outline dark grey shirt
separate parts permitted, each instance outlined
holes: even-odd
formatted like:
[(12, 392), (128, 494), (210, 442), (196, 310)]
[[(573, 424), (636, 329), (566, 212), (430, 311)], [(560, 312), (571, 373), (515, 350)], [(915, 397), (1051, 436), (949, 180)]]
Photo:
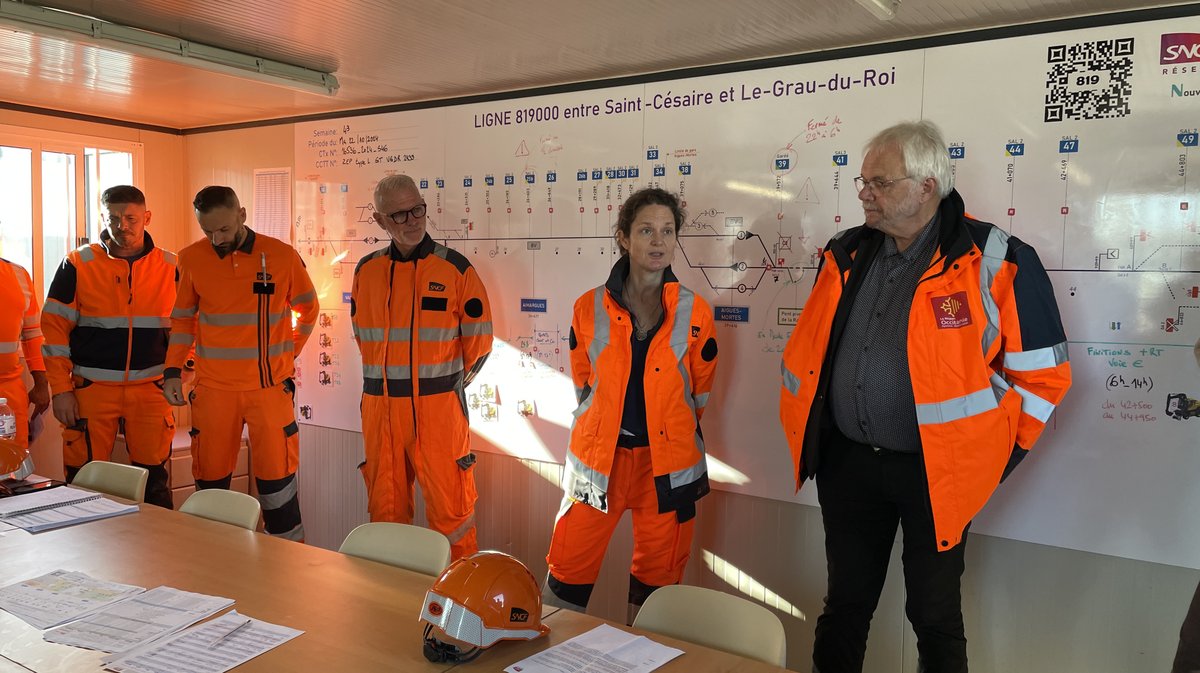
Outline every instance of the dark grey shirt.
[(919, 453), (921, 448), (907, 352), (907, 330), (913, 296), (921, 277), (928, 268), (937, 245), (938, 218), (936, 214), (909, 247), (901, 253), (892, 237), (887, 236), (868, 270), (855, 299), (834, 358), (829, 393), (832, 416), (840, 431), (852, 441), (902, 452)]

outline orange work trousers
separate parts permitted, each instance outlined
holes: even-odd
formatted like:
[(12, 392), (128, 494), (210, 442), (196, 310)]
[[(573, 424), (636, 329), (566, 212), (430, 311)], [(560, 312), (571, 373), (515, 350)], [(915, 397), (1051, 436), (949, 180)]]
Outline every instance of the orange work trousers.
[(80, 421), (75, 427), (63, 428), (63, 445), (64, 467), (69, 481), (73, 480), (79, 469), (92, 460), (110, 461), (116, 436), (119, 431), (123, 434), (131, 463), (149, 471), (144, 501), (169, 509), (173, 507), (166, 466), (175, 429), (174, 415), (163, 395), (158, 380), (125, 385), (102, 383), (75, 377), (74, 382)]
[(290, 380), (272, 387), (241, 391), (221, 390), (198, 384), (191, 394), (193, 475), (198, 488), (229, 488), (236, 465), (244, 426), (248, 428), (250, 447), (250, 466), (262, 509), (264, 528), (268, 534), (296, 541), (303, 541), (304, 535), (295, 479), (299, 461), (299, 439), (293, 400), (294, 388)]
[(299, 438), (294, 413), (292, 394), (281, 384), (273, 387), (242, 391), (219, 390), (199, 385), (191, 392), (193, 475), (197, 480), (214, 481), (233, 474), (240, 449), (243, 427), (248, 428), (251, 451), (251, 472), (255, 478), (271, 480), (289, 476), (297, 471), (299, 459)]
[(457, 394), (449, 392), (415, 398), (418, 406), (414, 413), (414, 398), (363, 395), (361, 404), (365, 459), (361, 468), (368, 494), (368, 508), (371, 520), (411, 524), (414, 517), (414, 479), (420, 484), (430, 528), (446, 535), (452, 546), (452, 560), (473, 554), (478, 550), (474, 511), (477, 495), (471, 458), (461, 460), (469, 441), (467, 421)]
[(582, 503), (566, 500), (555, 523), (547, 560), (549, 568), (548, 587), (561, 604), (582, 611), (586, 608), (612, 534), (625, 510), (632, 510), (634, 545), (630, 574), (629, 603), (639, 607), (654, 589), (680, 582), (690, 554), (695, 518), (679, 524), (675, 511), (660, 513), (654, 482), (650, 448), (646, 446), (632, 449), (617, 447), (607, 493), (608, 512), (603, 512)]
[(29, 408), (30, 404), (28, 396), (28, 391), (19, 370), (15, 376), (6, 378), (0, 379), (0, 397), (6, 398), (6, 404), (13, 410), (16, 421), (17, 441), (21, 448), (28, 448), (30, 439)]
[(79, 428), (63, 428), (64, 465), (78, 469), (91, 460), (110, 460), (117, 432), (122, 429), (131, 462), (143, 465), (159, 465), (168, 459), (175, 428), (174, 415), (157, 382), (151, 381), (127, 385), (116, 385), (83, 380), (76, 377), (74, 393), (79, 406), (79, 417), (86, 420), (86, 425)]

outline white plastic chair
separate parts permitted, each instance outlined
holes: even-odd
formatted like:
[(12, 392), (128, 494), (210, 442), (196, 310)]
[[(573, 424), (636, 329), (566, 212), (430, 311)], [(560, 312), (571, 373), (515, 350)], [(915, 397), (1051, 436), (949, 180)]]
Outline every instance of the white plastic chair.
[(149, 472), (144, 468), (118, 463), (97, 460), (84, 464), (71, 483), (77, 486), (138, 502), (143, 502)]
[(440, 575), (450, 562), (451, 549), (449, 541), (443, 534), (429, 529), (406, 524), (383, 522), (373, 522), (359, 525), (348, 534), (339, 550), (342, 553), (391, 565), (435, 577)]
[(180, 511), (192, 515), (237, 526), (252, 531), (257, 530), (261, 514), (261, 505), (256, 498), (240, 492), (223, 489), (205, 489), (194, 492), (180, 507)]
[(685, 585), (670, 585), (655, 590), (645, 601), (633, 623), (634, 627), (699, 644), (782, 667), (786, 667), (786, 640), (783, 626), (779, 618), (765, 607), (740, 597), (707, 588)]

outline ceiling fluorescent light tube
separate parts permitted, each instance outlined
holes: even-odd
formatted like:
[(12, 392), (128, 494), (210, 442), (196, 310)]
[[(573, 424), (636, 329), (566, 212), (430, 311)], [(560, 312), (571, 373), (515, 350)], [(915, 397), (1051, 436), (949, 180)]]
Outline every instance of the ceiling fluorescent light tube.
[(877, 18), (883, 21), (889, 21), (895, 17), (896, 8), (900, 5), (900, 0), (854, 0), (861, 6), (866, 9)]
[(0, 21), (19, 30), (77, 40), (82, 36), (91, 44), (120, 51), (181, 64), (223, 74), (251, 79), (273, 85), (323, 95), (335, 95), (340, 85), (333, 74), (207, 45), (88, 17), (9, 0), (0, 0)]

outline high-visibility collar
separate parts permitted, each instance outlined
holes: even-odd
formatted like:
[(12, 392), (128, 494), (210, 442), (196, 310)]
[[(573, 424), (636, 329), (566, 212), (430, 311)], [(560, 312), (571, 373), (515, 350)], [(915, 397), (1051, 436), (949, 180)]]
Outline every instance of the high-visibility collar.
[[(605, 284), (606, 289), (617, 304), (629, 312), (629, 307), (625, 306), (623, 298), (623, 289), (630, 270), (630, 262), (627, 255), (623, 255), (613, 266), (608, 279)], [(669, 265), (663, 272), (662, 282), (664, 287), (667, 283), (679, 283), (677, 278)]]
[(247, 233), (242, 245), (238, 246), (237, 250), (246, 254), (250, 254), (253, 250), (256, 239), (256, 235), (253, 229), (243, 224), (244, 229)]
[[(246, 254), (252, 253), (256, 237), (254, 230), (243, 224), (244, 231), (246, 231), (246, 235), (243, 241), (235, 250)], [(220, 252), (214, 245), (212, 249), (219, 259), (224, 259), (225, 255)]]
[(402, 262), (409, 262), (425, 258), (433, 252), (436, 244), (427, 232), (423, 238), (408, 256), (403, 255), (396, 245), (395, 241), (392, 241), (388, 249), (389, 255), (393, 261)]
[[(956, 261), (972, 249), (975, 244), (967, 228), (964, 202), (956, 190), (952, 190), (948, 196), (940, 201), (937, 217), (938, 222), (938, 250), (932, 264), (940, 264), (942, 274)], [(851, 235), (835, 237), (830, 246), (830, 250), (843, 270), (850, 268), (851, 264), (850, 252), (858, 251), (855, 260), (859, 259), (864, 251), (868, 253), (867, 259), (872, 259), (882, 244), (885, 233), (863, 226), (851, 230)]]
[(148, 231), (144, 232), (144, 244), (142, 250), (134, 256), (128, 257), (121, 257), (113, 253), (112, 247), (113, 243), (111, 236), (107, 230), (102, 230), (100, 234), (100, 239), (99, 243), (109, 257), (126, 260), (131, 263), (149, 254), (155, 247), (151, 234)]

